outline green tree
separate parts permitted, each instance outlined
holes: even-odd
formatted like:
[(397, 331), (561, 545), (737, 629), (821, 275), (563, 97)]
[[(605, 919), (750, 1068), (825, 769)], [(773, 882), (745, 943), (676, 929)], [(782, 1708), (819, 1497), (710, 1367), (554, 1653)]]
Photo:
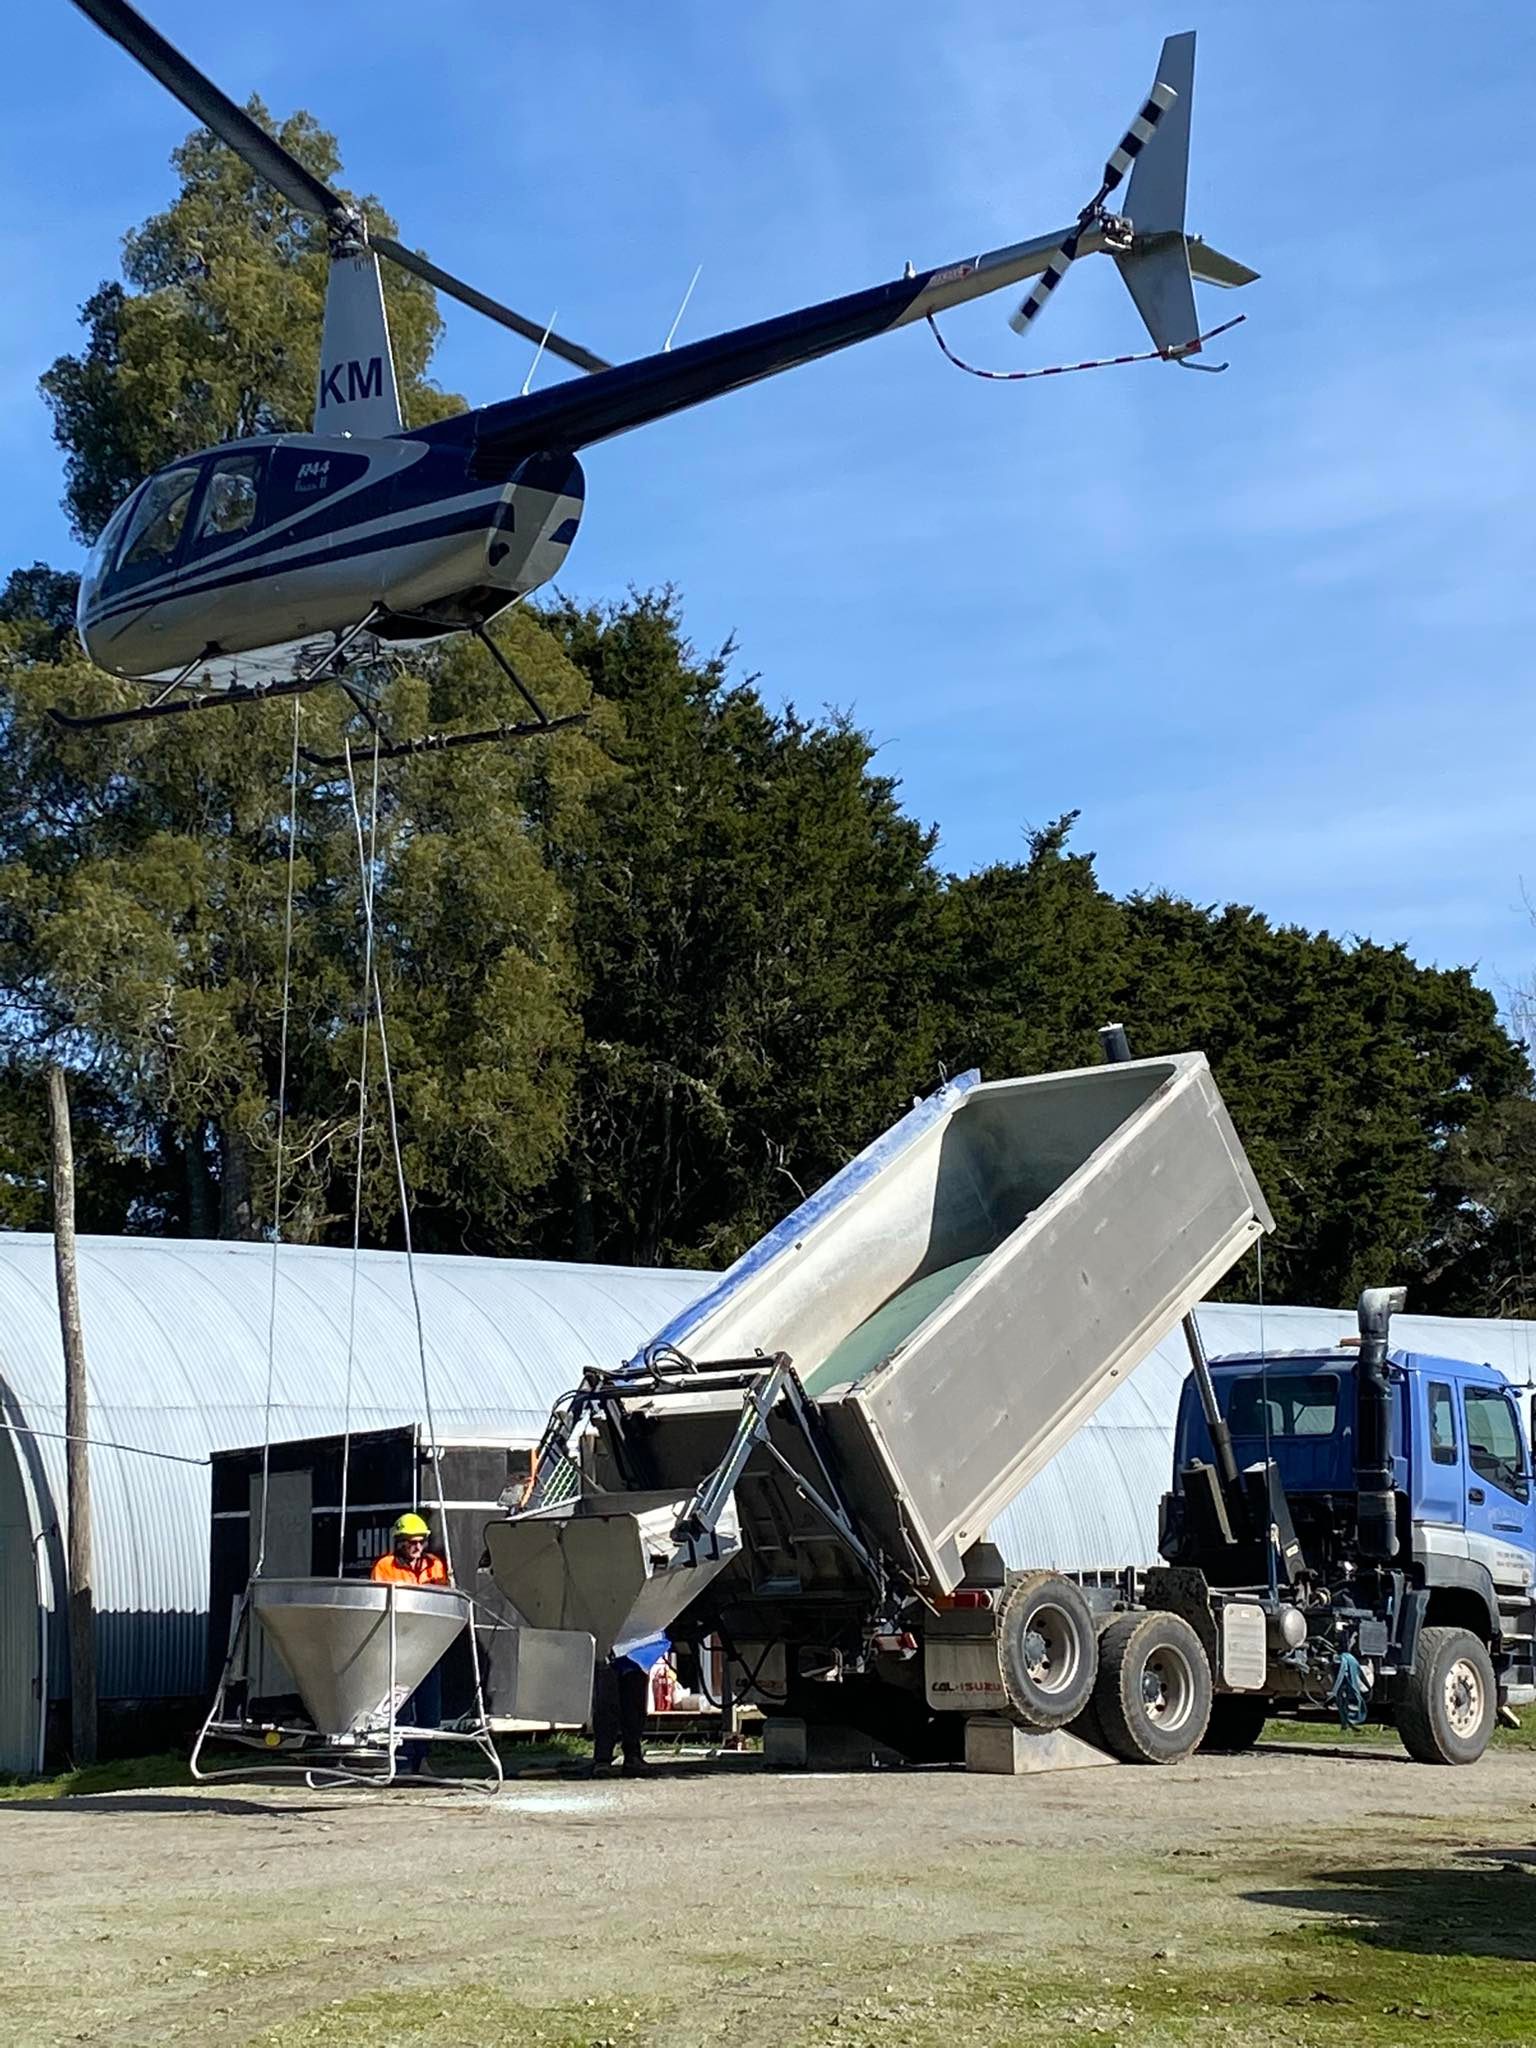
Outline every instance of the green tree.
[[(1159, 894), (1131, 899), (1128, 908), (1130, 985), (1139, 992), (1147, 1029), (1161, 1045), (1198, 1044), (1206, 1050), (1276, 1216), (1277, 1228), (1263, 1255), (1270, 1298), (1345, 1305), (1367, 1284), (1417, 1279), (1452, 1198), (1448, 1149), (1488, 1108), (1530, 1090), (1530, 1072), (1522, 1050), (1501, 1026), (1495, 1002), (1467, 971), (1420, 968), (1403, 949), (1275, 925), (1254, 910), (1234, 905), (1213, 911)], [(1252, 1292), (1251, 1274), (1235, 1283)]]
[[(1123, 907), (1100, 887), (1091, 855), (1069, 850), (1068, 840), (1079, 813), (1071, 812), (1030, 833), (1024, 861), (994, 863), (969, 875), (948, 878), (940, 922), (943, 955), (935, 973), (943, 1012), (941, 1039), (944, 1062), (953, 1069), (977, 1067), (990, 1077), (1095, 1063), (1100, 1056), (1096, 1027), (1119, 1016), (1124, 996), (1125, 919)], [(1151, 1051), (1133, 1017), (1129, 1019), (1134, 1047)]]
[(926, 981), (939, 888), (930, 860), (934, 836), (902, 813), (895, 784), (871, 771), (872, 743), (843, 719), (771, 714), (753, 686), (729, 682), (729, 650), (701, 659), (688, 645), (670, 592), (599, 610), (568, 606), (548, 619), (570, 658), (623, 722), (609, 738), (615, 771), (548, 834), (552, 862), (571, 898), (584, 981), (582, 1054), (569, 1148), (542, 1241), (553, 1251), (632, 1262), (722, 1262), (734, 1255), (904, 1108), (914, 1088), (937, 1078)]
[(58, 571), (38, 560), (28, 568), (13, 569), (0, 590), (0, 629), (12, 628), (3, 638), (7, 651), (22, 659), (56, 659), (72, 639), (79, 578), (72, 572)]
[[(297, 212), (222, 143), (200, 128), (172, 156), (181, 187), (171, 205), (125, 237), (122, 281), (104, 281), (81, 309), (87, 340), (78, 354), (59, 357), (41, 380), (66, 468), (65, 505), (78, 536), (92, 540), (129, 489), (161, 464), (201, 448), (259, 433), (307, 430), (312, 420), (328, 262), (324, 224)], [(430, 286), (385, 262), (381, 269), (402, 406), (408, 423), (421, 424), (463, 409), (463, 401), (436, 388), (428, 373), (442, 325)], [(335, 139), (302, 111), (275, 125), (258, 98), (247, 109), (305, 165), (331, 184), (341, 171)], [(371, 197), (360, 202), (373, 228), (393, 235), (396, 226)]]
[[(291, 705), (256, 707), (112, 733), (60, 733), (45, 717), (49, 702), (89, 691), (90, 679), (75, 656), (58, 664), (10, 660), (0, 693), (0, 979), (9, 1090), (0, 1100), (0, 1214), (18, 1224), (37, 1216), (41, 1098), (31, 1079), (44, 1058), (64, 1057), (83, 1079), (78, 1116), (119, 1200), (118, 1226), (241, 1236), (260, 1235), (273, 1216), (290, 812)], [(421, 1201), (423, 1241), (459, 1245), (516, 1229), (515, 1199), (548, 1178), (561, 1142), (574, 1037), (574, 975), (562, 898), (526, 833), (530, 766), (523, 751), (425, 758), (396, 768), (383, 786), (374, 869), (378, 951), (411, 1178)], [(295, 1237), (345, 1236), (350, 1220), (362, 1006), (361, 888), (351, 800), (345, 778), (305, 770), (295, 806), (285, 1229)], [(384, 1131), (377, 1045), (364, 1209), (375, 1235), (398, 1228), (398, 1199)], [(511, 716), (510, 688), (478, 649), (446, 655), (443, 691), (474, 689), (493, 714)], [(519, 650), (553, 703), (568, 707), (582, 686), (548, 641)], [(306, 744), (337, 745), (338, 704), (298, 699)], [(401, 683), (402, 717), (431, 693), (424, 677)], [(571, 755), (591, 746), (574, 733), (547, 743)]]

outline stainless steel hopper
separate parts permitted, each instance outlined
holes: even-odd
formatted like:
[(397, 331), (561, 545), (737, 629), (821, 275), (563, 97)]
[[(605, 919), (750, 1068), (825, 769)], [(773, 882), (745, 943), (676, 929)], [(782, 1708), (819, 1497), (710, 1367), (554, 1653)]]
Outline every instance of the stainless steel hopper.
[(486, 1526), (493, 1576), (524, 1618), (537, 1628), (584, 1632), (594, 1638), (598, 1657), (656, 1638), (740, 1550), (740, 1537), (734, 1504), (727, 1501), (706, 1540), (697, 1543), (677, 1534), (692, 1505), (690, 1496), (667, 1492), (612, 1492), (581, 1497)]
[(356, 1735), (390, 1720), (464, 1630), (472, 1608), (468, 1594), (455, 1588), (417, 1588), (384, 1583), (307, 1579), (257, 1579), (251, 1586), (252, 1609), (287, 1667), (317, 1731), (330, 1738)]

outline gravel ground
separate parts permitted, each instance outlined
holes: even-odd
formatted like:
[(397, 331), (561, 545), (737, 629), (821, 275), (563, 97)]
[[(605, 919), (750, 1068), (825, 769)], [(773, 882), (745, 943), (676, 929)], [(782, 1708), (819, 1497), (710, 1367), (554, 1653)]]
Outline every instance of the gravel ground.
[(513, 1780), (500, 1797), (432, 1789), (346, 1795), (224, 1786), (0, 1805), (10, 1936), (0, 1956), (0, 2008), (15, 2043), (182, 2043), (450, 2048), (496, 2042), (971, 2043), (1073, 2039), (1246, 2042), (1425, 2041), (1439, 2026), (1481, 2041), (1536, 2039), (1536, 1913), (1536, 1770), (1527, 1754), (1492, 1754), (1467, 1771), (1414, 1767), (1397, 1752), (1337, 1754), (1286, 1747), (1164, 1770), (1116, 1767), (1013, 1780), (934, 1770), (849, 1776), (769, 1775), (751, 1761), (663, 1768), (648, 1781)]

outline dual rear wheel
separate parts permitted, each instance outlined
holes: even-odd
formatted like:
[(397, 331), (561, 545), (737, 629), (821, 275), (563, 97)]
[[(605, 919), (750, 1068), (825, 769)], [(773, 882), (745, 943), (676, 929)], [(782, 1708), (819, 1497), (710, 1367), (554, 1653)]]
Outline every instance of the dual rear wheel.
[(1212, 1684), (1209, 1662), (1198, 1634), (1186, 1620), (1173, 1613), (1124, 1614), (1109, 1625), (1100, 1640), (1100, 1668), (1091, 1706), (1106, 1748), (1125, 1761), (1158, 1764), (1176, 1763), (1192, 1754), (1204, 1738), (1212, 1709)]
[(1050, 1572), (1027, 1573), (1008, 1587), (997, 1615), (999, 1659), (1011, 1716), (1021, 1727), (1048, 1730), (1075, 1724), (1079, 1733), (1127, 1761), (1162, 1764), (1181, 1761), (1199, 1747), (1212, 1711), (1211, 1669), (1198, 1634), (1184, 1618), (1167, 1612), (1118, 1616), (1100, 1635), (1086, 1597), (1076, 1584)]

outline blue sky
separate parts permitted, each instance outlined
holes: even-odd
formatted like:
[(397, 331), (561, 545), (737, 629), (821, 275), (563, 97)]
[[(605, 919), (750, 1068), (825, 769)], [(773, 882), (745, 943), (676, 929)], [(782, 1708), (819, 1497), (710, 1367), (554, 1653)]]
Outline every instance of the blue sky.
[[(984, 385), (947, 367), (924, 330), (907, 330), (589, 454), (589, 511), (563, 582), (582, 598), (672, 579), (700, 645), (733, 633), (769, 695), (852, 709), (957, 870), (1019, 853), (1026, 829), (1074, 806), (1108, 885), (1255, 903), (1276, 917), (1407, 944), (1420, 959), (1471, 964), (1499, 991), (1536, 973), (1536, 934), (1521, 893), (1536, 889), (1536, 243), (1527, 226), (1536, 10), (1523, 0), (1451, 10), (1413, 0), (1175, 8), (861, 0), (829, 4), (510, 7), (502, 0), (225, 6), (148, 0), (151, 17), (238, 98), (256, 89), (279, 114), (302, 104), (340, 134), (348, 183), (377, 193), (436, 259), (614, 357), (659, 346), (696, 263), (705, 269), (682, 331), (686, 338), (1053, 227), (1073, 215), (1150, 78), (1163, 32), (1200, 28), (1189, 224), (1265, 274), (1245, 294), (1204, 294), (1211, 317), (1246, 311), (1222, 379), (1150, 365), (1028, 385)], [(11, 285), (0, 330), (0, 563), (74, 559), (37, 374), (76, 339), (76, 307), (115, 265), (120, 234), (170, 196), (169, 154), (189, 119), (64, 0), (40, 0), (12, 30), (0, 105), (0, 240)], [(1011, 367), (1135, 348), (1141, 331), (1110, 265), (1081, 263), (1024, 347), (1007, 330), (1005, 296), (950, 317), (946, 332), (974, 360)], [(468, 312), (451, 311), (440, 379), (479, 402), (518, 388), (529, 353)]]

